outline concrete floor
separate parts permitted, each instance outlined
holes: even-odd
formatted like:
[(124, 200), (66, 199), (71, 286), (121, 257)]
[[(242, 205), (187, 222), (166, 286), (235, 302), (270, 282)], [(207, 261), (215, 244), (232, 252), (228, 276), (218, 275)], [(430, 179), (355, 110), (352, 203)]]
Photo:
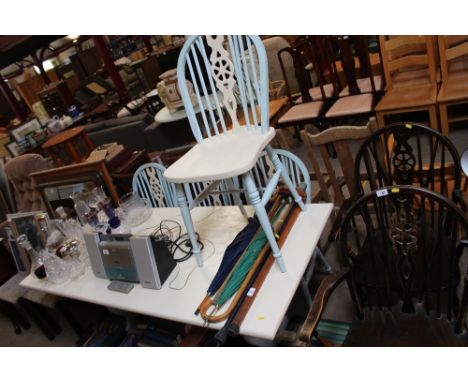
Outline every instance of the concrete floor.
[[(63, 346), (75, 346), (78, 337), (64, 319), (61, 319), (62, 333), (56, 337), (53, 341), (48, 340), (42, 332), (32, 322), (32, 327), (28, 330), (23, 332), (19, 335), (15, 334), (9, 321), (0, 313), (0, 346)], [(333, 293), (332, 297), (327, 306), (324, 316), (326, 318), (344, 322), (350, 322), (353, 316), (353, 309), (349, 293), (345, 284), (343, 284)], [(468, 146), (468, 131), (466, 126), (458, 126), (452, 130), (450, 137), (460, 153)], [(289, 311), (292, 316), (301, 316), (307, 312), (304, 300), (297, 294)], [(331, 245), (326, 256), (331, 265), (335, 267), (339, 267), (338, 254), (334, 245)], [(310, 166), (301, 143), (292, 141), (293, 145), (291, 150), (304, 160), (307, 165)], [(322, 276), (318, 273), (311, 284), (316, 285)]]

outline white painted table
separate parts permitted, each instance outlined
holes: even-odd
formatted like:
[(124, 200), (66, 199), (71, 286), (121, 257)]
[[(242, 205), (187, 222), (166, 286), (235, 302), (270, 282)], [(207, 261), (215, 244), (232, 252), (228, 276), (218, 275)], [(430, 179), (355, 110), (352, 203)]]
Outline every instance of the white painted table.
[[(175, 268), (161, 290), (144, 289), (138, 283), (128, 295), (108, 290), (109, 281), (95, 277), (90, 269), (79, 279), (58, 285), (29, 276), (21, 282), (21, 286), (62, 296), (128, 311), (203, 327), (204, 321), (193, 313), (204, 297), (207, 289), (220, 263), (226, 247), (247, 223), (237, 207), (198, 207), (191, 210), (195, 228), (205, 245), (202, 254), (204, 258), (204, 267), (198, 268), (193, 257)], [(300, 213), (296, 222), (282, 248), (284, 260), (287, 268), (287, 273), (281, 273), (274, 264), (240, 328), (240, 334), (273, 340), (304, 273), (331, 212), (333, 204), (307, 204), (307, 211)], [(183, 226), (179, 208), (154, 208), (152, 217), (145, 223), (133, 230), (134, 234), (139, 233), (144, 234), (152, 232), (162, 219), (173, 219), (179, 221)], [(210, 328), (221, 328), (224, 323), (210, 324)], [(253, 212), (252, 207), (247, 207), (248, 213)]]

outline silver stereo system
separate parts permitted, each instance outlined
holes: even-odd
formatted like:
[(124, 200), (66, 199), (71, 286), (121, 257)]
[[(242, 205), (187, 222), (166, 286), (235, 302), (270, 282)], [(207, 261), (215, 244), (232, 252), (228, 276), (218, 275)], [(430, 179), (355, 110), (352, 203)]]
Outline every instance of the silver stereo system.
[(142, 236), (133, 236), (129, 234), (115, 234), (85, 233), (84, 237), (93, 272), (96, 277), (129, 282), (139, 282), (143, 288), (160, 289), (169, 276), (176, 264), (169, 250), (164, 242), (157, 240), (152, 236), (148, 235)]

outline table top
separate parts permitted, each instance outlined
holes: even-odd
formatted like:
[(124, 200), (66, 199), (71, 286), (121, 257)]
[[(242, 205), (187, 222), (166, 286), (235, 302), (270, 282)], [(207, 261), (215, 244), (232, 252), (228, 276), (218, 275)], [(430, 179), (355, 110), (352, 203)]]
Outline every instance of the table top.
[[(206, 290), (218, 268), (225, 249), (246, 223), (238, 207), (198, 207), (191, 210), (195, 228), (205, 245), (203, 250), (204, 266), (199, 269), (193, 257), (177, 266), (164, 284), (161, 290), (144, 289), (137, 283), (129, 294), (125, 294), (108, 290), (109, 280), (96, 278), (90, 268), (81, 278), (59, 285), (55, 285), (45, 280), (40, 280), (30, 275), (21, 282), (21, 286), (66, 297), (124, 310), (198, 326), (204, 326), (204, 321), (193, 313), (206, 294)], [(332, 210), (332, 203), (307, 204), (305, 212), (301, 212), (282, 249), (287, 272), (282, 274), (276, 265), (273, 266), (240, 328), (240, 334), (269, 339), (274, 338), (311, 258), (318, 241)], [(153, 215), (147, 222), (133, 229), (133, 234), (147, 234), (152, 232), (162, 219), (172, 219), (182, 222), (180, 211), (177, 207), (153, 209)], [(225, 324), (224, 323), (210, 324), (210, 328), (219, 329)], [(252, 214), (253, 208), (247, 205), (247, 211)]]
[(57, 145), (63, 143), (69, 140), (74, 138), (83, 133), (84, 129), (84, 126), (78, 126), (73, 128), (65, 130), (55, 135), (45, 142), (42, 146), (43, 150)]

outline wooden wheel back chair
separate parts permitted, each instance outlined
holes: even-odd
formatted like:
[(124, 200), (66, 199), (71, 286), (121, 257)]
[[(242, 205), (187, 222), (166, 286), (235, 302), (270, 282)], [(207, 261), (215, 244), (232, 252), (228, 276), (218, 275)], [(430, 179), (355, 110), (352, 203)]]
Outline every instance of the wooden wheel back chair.
[(463, 256), (467, 245), (468, 223), (463, 212), (445, 197), (432, 191), (412, 186), (390, 186), (366, 194), (356, 201), (346, 214), (340, 232), (340, 250), (345, 267), (326, 278), (320, 285), (306, 320), (300, 330), (296, 345), (307, 345), (317, 333), (316, 329), (330, 296), (338, 285), (346, 280), (357, 312), (343, 345), (348, 346), (468, 346), (468, 336), (466, 317), (468, 302), (468, 276)]
[[(429, 189), (439, 193), (450, 199), (464, 210), (466, 210), (461, 191), (461, 184), (462, 174), (459, 155), (453, 143), (439, 132), (426, 126), (412, 123), (395, 123), (376, 131), (363, 142), (356, 156), (355, 167), (355, 174), (357, 191), (361, 193), (381, 188), (386, 186), (407, 184)], [(366, 182), (359, 174), (363, 173), (369, 174)]]
[[(164, 175), (167, 180), (176, 184), (177, 199), (197, 263), (202, 267), (203, 261), (189, 209), (196, 205), (210, 193), (221, 181), (240, 175), (245, 188), (270, 245), (280, 271), (285, 272), (286, 268), (264, 206), (270, 198), (281, 177), (302, 210), (306, 207), (291, 181), (287, 170), (269, 145), (275, 134), (275, 129), (269, 126), (269, 92), (268, 69), (265, 48), (258, 36), (205, 36), (209, 50), (204, 47), (202, 36), (190, 36), (186, 41), (180, 53), (177, 69), (178, 85), (191, 127), (197, 142), (195, 146), (165, 171)], [(276, 170), (261, 198), (250, 171), (255, 165), (264, 149), (273, 162)], [(214, 181), (188, 206), (183, 183)], [(186, 72), (190, 72), (193, 86), (193, 94), (190, 93), (186, 80)], [(202, 74), (202, 67), (206, 69), (208, 79), (206, 82)], [(239, 115), (245, 119), (245, 124), (239, 125)], [(201, 123), (196, 115), (196, 109), (201, 115)]]
[(387, 89), (385, 94), (375, 108), (379, 128), (386, 125), (385, 118), (391, 115), (423, 111), (427, 112), (429, 116), (429, 125), (434, 129), (438, 130), (438, 123), (436, 107), (437, 89), (437, 76), (434, 43), (434, 36), (379, 36), (379, 40)]
[(440, 65), (442, 76), (442, 83), (437, 98), (439, 109), (441, 126), (441, 130), (444, 135), (448, 135), (449, 131), (449, 123), (468, 119), (467, 112), (460, 116), (454, 116), (449, 118), (448, 111), (449, 107), (468, 103), (468, 36), (438, 36), (438, 41)]

